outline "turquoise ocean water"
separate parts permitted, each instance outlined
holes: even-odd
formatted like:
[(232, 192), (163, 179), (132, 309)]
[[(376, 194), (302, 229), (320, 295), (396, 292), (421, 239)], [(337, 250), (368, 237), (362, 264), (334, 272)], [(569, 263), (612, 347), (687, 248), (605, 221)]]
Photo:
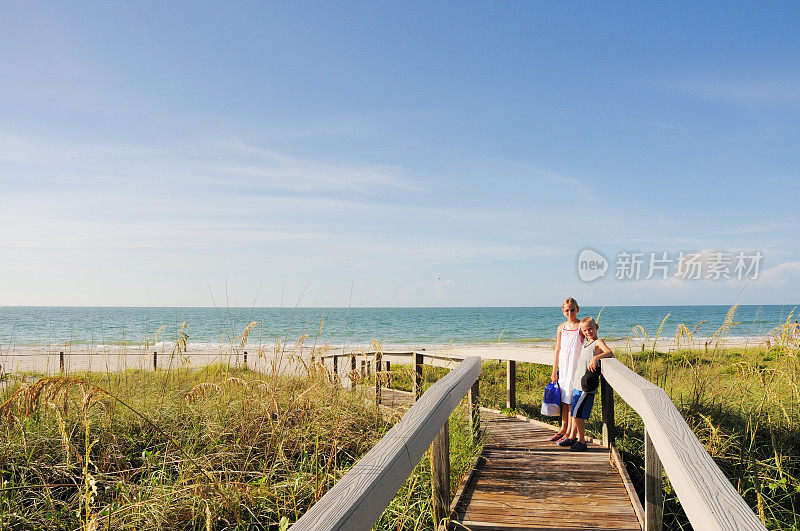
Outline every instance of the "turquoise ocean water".
[[(440, 345), (450, 343), (457, 345), (496, 343), (544, 343), (553, 338), (558, 324), (564, 320), (558, 307), (484, 308), (252, 308), (130, 307), (0, 307), (0, 350), (32, 345), (139, 344), (147, 337), (151, 338), (163, 324), (160, 340), (173, 341), (182, 322), (187, 322), (186, 332), (191, 343), (229, 344), (252, 320), (260, 323), (250, 333), (248, 344), (293, 343), (303, 334), (309, 335), (306, 344), (363, 345), (375, 340), (387, 345)], [(634, 325), (642, 325), (651, 338), (669, 313), (663, 332), (663, 337), (673, 337), (677, 326), (682, 323), (692, 330), (699, 324), (696, 336), (710, 336), (721, 326), (729, 306), (615, 306), (603, 308), (600, 316), (601, 336), (613, 339), (628, 337)], [(790, 305), (740, 306), (735, 314), (735, 324), (728, 336), (762, 337), (787, 319), (796, 306)], [(578, 317), (598, 316), (601, 307), (582, 307)]]

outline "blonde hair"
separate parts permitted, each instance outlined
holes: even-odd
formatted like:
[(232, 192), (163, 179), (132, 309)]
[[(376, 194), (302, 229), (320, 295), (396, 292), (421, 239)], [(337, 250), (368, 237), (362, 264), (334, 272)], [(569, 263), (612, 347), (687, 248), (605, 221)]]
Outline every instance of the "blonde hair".
[(573, 304), (578, 312), (580, 310), (580, 308), (577, 301), (573, 298), (571, 297), (567, 297), (562, 304), (562, 309), (566, 306), (573, 306)]
[(591, 327), (592, 327), (596, 330), (599, 330), (599, 326), (593, 317), (585, 317), (580, 321), (580, 325), (587, 324)]

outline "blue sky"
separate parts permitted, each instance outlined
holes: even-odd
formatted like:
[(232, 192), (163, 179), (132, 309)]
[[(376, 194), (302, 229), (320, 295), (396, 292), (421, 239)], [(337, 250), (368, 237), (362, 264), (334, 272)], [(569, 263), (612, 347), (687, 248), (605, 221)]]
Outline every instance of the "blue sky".
[[(590, 304), (667, 304), (794, 303), (800, 301), (800, 180), (800, 37), (796, 29), (800, 8), (796, 3), (547, 4), (530, 2), (475, 3), (159, 2), (68, 3), (3, 2), (0, 17), (0, 305), (281, 305), (353, 306), (556, 305), (568, 295)], [(756, 252), (764, 253), (759, 277), (752, 280), (616, 280), (613, 263), (619, 252)], [(612, 263), (608, 276), (590, 283), (580, 282), (575, 266), (579, 250), (596, 248)]]

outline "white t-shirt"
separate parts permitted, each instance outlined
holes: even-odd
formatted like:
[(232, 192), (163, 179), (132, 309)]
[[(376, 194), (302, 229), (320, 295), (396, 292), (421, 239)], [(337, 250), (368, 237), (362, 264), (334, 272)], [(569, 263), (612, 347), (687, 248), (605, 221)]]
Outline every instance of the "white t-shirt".
[[(590, 341), (592, 342), (584, 343), (577, 361), (577, 363), (573, 377), (572, 384), (573, 389), (580, 391), (582, 390), (581, 380), (588, 370), (588, 367), (592, 359), (595, 355), (595, 340)], [(596, 393), (597, 389), (591, 392)]]

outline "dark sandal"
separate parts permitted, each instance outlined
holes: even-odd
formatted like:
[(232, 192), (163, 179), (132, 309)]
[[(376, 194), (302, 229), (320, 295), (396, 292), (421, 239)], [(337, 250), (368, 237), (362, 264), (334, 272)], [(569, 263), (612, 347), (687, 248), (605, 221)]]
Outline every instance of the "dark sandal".
[(577, 452), (582, 452), (586, 450), (587, 446), (585, 442), (576, 441), (570, 448), (570, 451)]

